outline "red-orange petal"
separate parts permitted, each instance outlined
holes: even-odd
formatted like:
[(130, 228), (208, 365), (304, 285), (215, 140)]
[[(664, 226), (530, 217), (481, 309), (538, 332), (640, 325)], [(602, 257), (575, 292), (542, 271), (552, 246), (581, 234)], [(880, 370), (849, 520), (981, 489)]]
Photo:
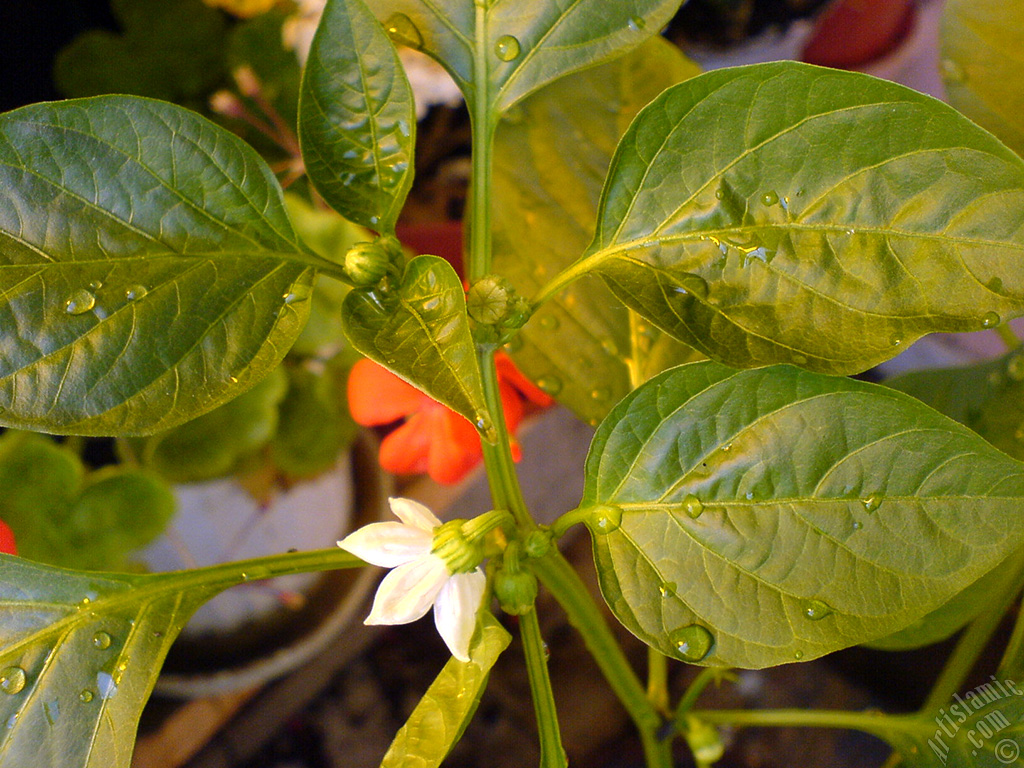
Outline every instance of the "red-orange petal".
[(431, 442), (436, 439), (428, 420), (421, 413), (414, 415), (405, 423), (386, 436), (381, 444), (379, 454), (379, 463), (384, 470), (396, 474), (420, 474), (428, 471)]
[(439, 415), (435, 423), (437, 431), (430, 446), (429, 473), (432, 479), (443, 484), (454, 484), (463, 479), (481, 460), (482, 454), (479, 437), (473, 425), (461, 415), (441, 406), (445, 409)]
[(542, 407), (547, 407), (553, 404), (554, 400), (535, 385), (517, 368), (512, 360), (503, 353), (499, 353), (494, 357), (499, 378), (513, 386), (529, 401)]
[(358, 424), (365, 426), (374, 426), (388, 424), (418, 411), (427, 403), (432, 402), (426, 395), (378, 364), (368, 359), (360, 359), (353, 367), (348, 378), (348, 398), (351, 415)]
[(0, 519), (0, 552), (6, 554), (17, 555), (17, 549), (14, 535), (10, 528)]

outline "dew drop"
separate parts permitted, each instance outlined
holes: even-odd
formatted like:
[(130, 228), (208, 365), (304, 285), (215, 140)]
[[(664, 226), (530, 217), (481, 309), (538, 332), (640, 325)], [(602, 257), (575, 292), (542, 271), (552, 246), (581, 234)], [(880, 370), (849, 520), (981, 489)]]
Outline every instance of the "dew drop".
[(704, 506), (701, 500), (695, 494), (689, 494), (682, 500), (682, 510), (692, 519), (696, 519), (700, 517), (704, 510)]
[(715, 195), (716, 199), (720, 200), (724, 199), (725, 195), (725, 193), (724, 189), (718, 188), (720, 189), (716, 190)]
[(420, 305), (420, 311), (424, 318), (429, 319), (437, 317), (440, 313), (443, 307), (442, 301), (439, 296), (433, 296), (423, 301)]
[(808, 360), (805, 356), (799, 354), (795, 354), (792, 358), (793, 365), (801, 366), (807, 364)]
[(518, 39), (511, 35), (503, 35), (497, 39), (495, 46), (495, 54), (501, 61), (510, 62), (516, 59), (520, 55), (521, 47)]
[(547, 394), (552, 395), (557, 395), (561, 390), (563, 385), (560, 379), (554, 376), (542, 376), (536, 382), (538, 387)]
[(808, 619), (814, 621), (820, 620), (833, 613), (832, 607), (822, 601), (813, 599), (804, 602), (801, 608), (803, 615)]
[(105, 650), (111, 647), (112, 643), (112, 638), (110, 634), (104, 631), (98, 631), (93, 635), (92, 642), (94, 647), (101, 650)]
[(711, 633), (702, 626), (694, 624), (676, 630), (669, 635), (669, 640), (683, 660), (691, 663), (700, 661), (708, 655), (714, 643), (714, 639)]
[(1008, 377), (1015, 381), (1020, 381), (1024, 380), (1024, 354), (1017, 354), (1008, 361), (1007, 368), (1007, 373)]
[(94, 695), (92, 691), (88, 689), (85, 689), (80, 692), (79, 696), (79, 700), (84, 703), (88, 703), (92, 701), (94, 697)]
[(611, 339), (604, 339), (601, 343), (602, 349), (609, 355), (615, 357), (619, 356), (619, 350), (615, 342)]
[(58, 700), (55, 699), (44, 703), (43, 707), (45, 716), (50, 725), (52, 726), (56, 725), (60, 715), (59, 704)]
[(590, 394), (591, 399), (597, 402), (603, 402), (608, 400), (611, 396), (611, 391), (607, 388), (594, 388)]
[(107, 700), (113, 697), (117, 692), (117, 685), (112, 677), (109, 673), (101, 671), (97, 673), (97, 689), (101, 700)]
[(776, 192), (772, 191), (769, 191), (762, 196), (761, 201), (765, 206), (771, 206), (775, 205), (779, 202), (779, 198)]
[(863, 528), (863, 523), (859, 521), (854, 521), (853, 526), (854, 530), (859, 530)]
[(96, 297), (86, 289), (78, 289), (71, 294), (64, 302), (65, 311), (69, 314), (74, 315), (80, 315), (89, 311), (95, 307), (96, 303)]
[(868, 512), (874, 512), (880, 507), (883, 499), (878, 495), (873, 494), (864, 498), (861, 502), (864, 508)]
[(986, 287), (991, 291), (995, 293), (1001, 293), (1004, 289), (1003, 282), (1000, 277), (996, 276), (991, 279), (986, 283)]
[(400, 134), (404, 137), (408, 137), (411, 135), (410, 124), (405, 120), (398, 120), (396, 124)]
[(25, 688), (27, 681), (25, 670), (18, 666), (11, 666), (0, 671), (0, 691), (7, 694), (12, 695), (19, 693)]
[(99, 291), (103, 286), (103, 282), (99, 280), (92, 280), (88, 285), (89, 291)]
[(708, 296), (709, 291), (707, 282), (701, 276), (693, 274), (686, 274), (681, 277), (680, 284), (685, 290), (699, 299), (706, 300)]
[(890, 339), (890, 343), (892, 347), (897, 347), (901, 345), (903, 340), (901, 336), (894, 334)]
[(627, 25), (630, 31), (638, 32), (644, 29), (646, 25), (646, 20), (638, 16), (633, 16), (628, 20)]
[(1001, 317), (995, 312), (991, 311), (982, 316), (982, 326), (987, 329), (997, 327), (1001, 322)]
[(677, 591), (677, 586), (675, 582), (662, 582), (659, 587), (659, 591), (662, 596), (666, 598), (674, 596)]
[(125, 294), (126, 301), (134, 301), (142, 298), (146, 296), (148, 292), (147, 288), (141, 285), (133, 285), (126, 289)]
[(622, 514), (622, 508), (612, 505), (603, 505), (595, 508), (592, 512), (591, 526), (593, 530), (599, 533), (606, 534), (611, 532), (619, 528), (621, 524)]
[(379, 223), (379, 216), (374, 215), (370, 217), (369, 221), (371, 225), (375, 225)]
[(415, 24), (407, 15), (400, 13), (394, 13), (384, 22), (384, 28), (391, 39), (400, 44), (416, 49), (421, 49), (424, 43), (421, 32)]
[(490, 417), (486, 412), (479, 412), (474, 415), (474, 425), (483, 438), (488, 442), (493, 444), (497, 442), (498, 438), (498, 434)]
[(523, 348), (523, 340), (521, 336), (515, 335), (504, 344), (504, 350), (509, 353), (513, 353), (517, 352)]
[(559, 319), (553, 315), (544, 315), (539, 319), (539, 324), (542, 329), (550, 331), (557, 330), (560, 325)]
[(234, 376), (229, 376), (229, 382), (232, 384), (237, 384), (239, 380), (238, 377)]
[(550, 648), (547, 643), (542, 641), (542, 651), (545, 661), (549, 661), (551, 656)]
[(794, 654), (794, 658), (799, 661), (799, 660), (803, 659), (804, 655), (803, 651), (797, 650)]

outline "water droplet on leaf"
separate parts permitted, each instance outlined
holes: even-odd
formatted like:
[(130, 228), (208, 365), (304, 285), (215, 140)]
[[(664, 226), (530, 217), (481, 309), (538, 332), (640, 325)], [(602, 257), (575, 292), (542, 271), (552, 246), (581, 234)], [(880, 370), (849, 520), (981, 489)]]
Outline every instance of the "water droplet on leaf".
[(84, 703), (88, 703), (92, 701), (94, 697), (94, 695), (92, 691), (88, 689), (85, 689), (80, 692), (79, 696), (79, 700)]
[(65, 311), (69, 314), (74, 315), (80, 315), (89, 311), (95, 307), (96, 303), (96, 297), (86, 289), (78, 289), (71, 294), (64, 302)]
[(638, 16), (633, 16), (628, 20), (627, 25), (631, 31), (636, 32), (643, 30), (646, 25), (646, 20)]
[(677, 586), (675, 582), (663, 582), (659, 587), (659, 591), (662, 596), (666, 598), (674, 596), (677, 590)]
[(995, 311), (991, 311), (982, 316), (982, 326), (987, 329), (997, 327), (1002, 322), (1000, 317)]
[(763, 195), (761, 199), (762, 203), (766, 206), (772, 206), (777, 204), (779, 200), (777, 193), (773, 191), (769, 191)]
[(60, 715), (58, 700), (55, 699), (44, 703), (44, 713), (48, 722), (52, 726), (56, 725)]
[(701, 500), (695, 494), (689, 494), (682, 500), (682, 510), (692, 519), (696, 519), (700, 517), (704, 510), (704, 506)]
[(495, 46), (495, 54), (501, 61), (510, 62), (514, 60), (520, 55), (521, 49), (520, 44), (518, 39), (511, 35), (503, 35), (497, 39)]
[(602, 402), (608, 400), (611, 396), (611, 391), (607, 388), (594, 388), (590, 394), (591, 399), (598, 402)]
[(854, 521), (853, 526), (854, 530), (859, 530), (863, 528), (863, 523), (859, 521)]
[(814, 621), (820, 620), (833, 613), (833, 608), (820, 600), (811, 599), (803, 603), (802, 608), (803, 615), (808, 619)]
[(103, 286), (103, 282), (99, 280), (92, 280), (88, 285), (89, 291), (99, 291)]
[(861, 503), (866, 511), (870, 512), (874, 512), (880, 507), (883, 500), (881, 496), (873, 494), (864, 498)]
[(27, 681), (25, 670), (18, 666), (11, 666), (0, 671), (0, 691), (7, 694), (13, 695), (19, 693), (25, 688)]
[(148, 292), (147, 288), (141, 285), (133, 285), (126, 289), (125, 294), (126, 301), (134, 301), (142, 298), (146, 296)]
[(670, 634), (669, 640), (683, 660), (691, 663), (698, 662), (706, 657), (714, 644), (714, 639), (711, 633), (705, 627), (694, 624), (676, 630)]
[(619, 528), (621, 524), (622, 516), (622, 508), (612, 505), (603, 505), (595, 508), (592, 512), (592, 529), (599, 533), (607, 534)]
[(384, 22), (384, 27), (389, 37), (397, 43), (416, 49), (421, 49), (424, 43), (421, 32), (415, 24), (407, 15), (400, 13), (394, 13)]
[(1003, 290), (1003, 282), (1000, 277), (996, 276), (991, 279), (986, 283), (986, 287), (991, 291), (995, 293), (1001, 293)]
[(550, 331), (557, 330), (560, 325), (559, 319), (553, 315), (544, 315), (539, 320), (539, 324), (542, 329)]
[(602, 348), (609, 356), (617, 357), (619, 353), (616, 343), (611, 339), (604, 339), (601, 343)]
[(104, 631), (97, 631), (92, 638), (92, 643), (94, 647), (101, 650), (105, 650), (111, 647), (112, 643), (112, 638), (110, 634)]
[(797, 650), (794, 654), (794, 658), (799, 661), (799, 660), (803, 659), (804, 655), (803, 651)]

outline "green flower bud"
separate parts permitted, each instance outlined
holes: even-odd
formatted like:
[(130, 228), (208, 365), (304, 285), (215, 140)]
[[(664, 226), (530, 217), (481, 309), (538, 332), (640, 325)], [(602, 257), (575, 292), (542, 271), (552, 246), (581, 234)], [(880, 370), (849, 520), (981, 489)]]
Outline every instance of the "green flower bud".
[(356, 244), (345, 254), (344, 265), (345, 272), (355, 286), (370, 286), (375, 285), (386, 275), (391, 260), (389, 250), (379, 242), (361, 242)]
[(528, 557), (533, 558), (539, 558), (544, 556), (549, 551), (552, 541), (552, 534), (550, 530), (546, 528), (540, 528), (532, 531), (527, 535), (523, 543), (523, 550)]
[(507, 613), (513, 615), (524, 615), (533, 610), (538, 593), (538, 585), (536, 577), (530, 572), (520, 570), (513, 572), (505, 567), (496, 573), (494, 579), (494, 594), (498, 599), (503, 610)]

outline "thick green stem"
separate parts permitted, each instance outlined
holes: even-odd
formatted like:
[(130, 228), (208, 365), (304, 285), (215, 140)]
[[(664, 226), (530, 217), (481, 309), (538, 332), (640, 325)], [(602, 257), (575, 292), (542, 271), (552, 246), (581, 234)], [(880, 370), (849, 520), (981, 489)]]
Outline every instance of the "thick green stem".
[(653, 707), (665, 716), (669, 714), (670, 710), (668, 686), (668, 658), (656, 649), (648, 646), (648, 668), (647, 697)]
[(1024, 675), (1024, 610), (1018, 605), (1018, 613), (1012, 634), (998, 667), (997, 676), (1002, 679), (1020, 680)]
[(540, 764), (542, 768), (564, 768), (567, 764), (567, 758), (561, 741), (560, 730), (548, 670), (545, 646), (541, 634), (536, 611), (532, 610), (519, 617), (520, 636), (523, 644), (528, 676), (538, 727), (541, 757)]
[[(493, 138), (496, 119), (491, 108), (489, 68), (488, 56), (490, 52), (486, 44), (478, 44), (474, 53), (474, 91), (470, 103), (471, 112), (472, 170), (470, 194), (470, 256), (466, 275), (471, 283), (490, 273), (492, 249), (491, 228), (491, 202)], [(488, 41), (487, 8), (477, 3), (475, 11), (475, 36), (478, 41)]]
[(531, 568), (564, 609), (570, 622), (581, 634), (588, 649), (611, 687), (629, 714), (640, 734), (648, 768), (671, 768), (671, 742), (657, 738), (663, 719), (648, 699), (645, 689), (629, 663), (599, 608), (579, 576), (559, 552), (553, 550), (543, 557), (531, 561)]
[(1022, 342), (1012, 329), (1008, 324), (1002, 324), (995, 329), (1007, 347), (1011, 351), (1020, 347)]
[(710, 724), (756, 727), (807, 727), (840, 728), (860, 731), (884, 738), (893, 732), (901, 732), (911, 736), (927, 738), (935, 732), (935, 723), (919, 716), (897, 715), (886, 715), (882, 713), (821, 710), (775, 709), (771, 710), (700, 710), (691, 711), (692, 716)]

